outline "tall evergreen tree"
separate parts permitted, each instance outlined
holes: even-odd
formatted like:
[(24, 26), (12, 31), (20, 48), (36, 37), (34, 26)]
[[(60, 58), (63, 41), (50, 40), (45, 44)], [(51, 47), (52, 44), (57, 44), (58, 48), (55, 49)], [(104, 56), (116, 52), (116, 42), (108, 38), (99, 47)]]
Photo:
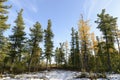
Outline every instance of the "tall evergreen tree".
[[(8, 29), (10, 25), (6, 23), (8, 18), (7, 13), (8, 13), (7, 8), (8, 10), (11, 6), (4, 5), (5, 2), (7, 2), (7, 0), (0, 0), (0, 58), (2, 59), (4, 56), (5, 55), (3, 51), (5, 44), (6, 44), (4, 40), (6, 38), (3, 36), (3, 32), (7, 29)], [(4, 59), (3, 58), (3, 60), (4, 60)], [(0, 62), (1, 62), (1, 61), (0, 60)]]
[(1, 47), (0, 54), (0, 72), (4, 72), (6, 65), (9, 61), (9, 57), (10, 49), (10, 44), (8, 38), (5, 38), (4, 36), (3, 42), (2, 49)]
[(47, 61), (46, 62), (46, 68), (48, 68), (48, 62), (49, 62), (51, 66), (51, 57), (53, 54), (52, 55), (53, 51), (53, 43), (52, 38), (53, 40), (54, 35), (51, 29), (52, 24), (51, 26), (51, 20), (49, 18), (48, 23), (48, 25), (46, 30), (44, 31), (45, 33), (44, 39), (45, 43), (44, 47), (45, 45), (45, 56)]
[(26, 35), (24, 31), (25, 26), (23, 25), (25, 25), (23, 19), (22, 14), (23, 10), (22, 8), (18, 14), (17, 19), (15, 21), (16, 27), (15, 25), (12, 29), (13, 34), (10, 36), (10, 39), (12, 47), (11, 46), (12, 50), (11, 48), (11, 54), (10, 54), (12, 61), (13, 64), (14, 62), (16, 57), (16, 61), (20, 62), (21, 60), (22, 53), (24, 49), (23, 50), (24, 46), (25, 36)]
[(79, 47), (80, 49), (79, 44), (79, 38), (77, 30), (76, 33), (73, 27), (72, 27), (71, 31), (72, 29), (71, 37), (72, 35), (71, 42), (71, 46), (70, 59), (69, 61), (71, 66), (74, 68), (79, 68), (80, 69), (81, 60), (80, 59), (80, 53), (79, 49), (80, 51)]
[(110, 50), (114, 50), (115, 49), (114, 46), (114, 32), (116, 28), (116, 24), (117, 20), (116, 22), (117, 18), (113, 18), (115, 17), (108, 15), (110, 14), (105, 14), (105, 10), (104, 8), (100, 14), (97, 14), (98, 18), (95, 22), (98, 24), (98, 27), (96, 28), (100, 29), (100, 30), (103, 34), (106, 41), (106, 51), (108, 59), (107, 58), (108, 64), (108, 71), (111, 71), (112, 68), (111, 67), (110, 53)]
[(79, 42), (79, 38), (77, 30), (75, 33), (75, 67), (81, 69), (81, 61), (80, 57), (81, 58), (80, 52), (80, 48), (79, 45), (80, 47)]
[[(39, 43), (43, 41), (43, 31), (41, 27), (41, 24), (38, 22), (36, 22), (33, 28), (30, 28), (31, 33), (30, 34), (30, 42), (31, 50), (33, 51), (30, 52), (31, 58), (30, 56), (29, 68), (30, 69), (31, 64), (37, 65), (39, 61), (40, 57), (40, 53), (41, 55), (40, 50)], [(39, 51), (39, 52), (38, 53), (38, 51)], [(37, 55), (37, 56), (36, 57), (36, 55)], [(30, 71), (31, 70), (29, 70), (29, 71)]]
[(1, 1), (0, 2), (0, 34), (2, 34), (5, 30), (9, 28), (9, 24), (6, 23), (6, 22), (8, 18), (9, 17), (5, 15), (8, 13), (7, 8), (8, 10), (11, 6), (4, 5), (4, 3), (8, 1), (9, 0), (3, 0)]
[(69, 60), (69, 64), (73, 67), (75, 66), (75, 31), (73, 27), (72, 26), (71, 32), (72, 30), (71, 37), (71, 47)]

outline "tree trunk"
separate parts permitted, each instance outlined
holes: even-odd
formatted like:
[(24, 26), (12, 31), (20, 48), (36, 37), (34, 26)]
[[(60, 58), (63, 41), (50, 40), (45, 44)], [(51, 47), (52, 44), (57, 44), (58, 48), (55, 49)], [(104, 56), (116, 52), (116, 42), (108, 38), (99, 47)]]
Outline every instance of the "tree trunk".
[(107, 59), (108, 67), (108, 71), (111, 71), (111, 63), (109, 50), (108, 44), (109, 46), (108, 42), (108, 38), (106, 33), (106, 29), (105, 31), (106, 44), (107, 52), (108, 61)]
[(83, 66), (86, 72), (87, 70), (88, 72), (88, 56), (87, 49), (86, 42), (85, 40), (84, 47), (84, 59)]
[(48, 59), (47, 57), (46, 66), (47, 71), (48, 69)]

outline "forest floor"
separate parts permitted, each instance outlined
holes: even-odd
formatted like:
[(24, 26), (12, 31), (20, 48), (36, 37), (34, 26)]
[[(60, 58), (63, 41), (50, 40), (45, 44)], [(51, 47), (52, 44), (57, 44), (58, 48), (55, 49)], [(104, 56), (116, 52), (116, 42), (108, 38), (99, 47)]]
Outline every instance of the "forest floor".
[[(75, 78), (81, 74), (81, 72), (75, 71), (69, 71), (63, 70), (59, 70), (53, 69), (55, 70), (46, 71), (48, 70), (37, 72), (20, 74), (16, 75), (8, 74), (4, 75), (4, 77), (0, 79), (1, 80), (92, 80), (88, 78)], [(96, 80), (120, 80), (120, 74), (107, 74), (107, 79), (99, 78)], [(95, 80), (94, 78), (93, 80)]]

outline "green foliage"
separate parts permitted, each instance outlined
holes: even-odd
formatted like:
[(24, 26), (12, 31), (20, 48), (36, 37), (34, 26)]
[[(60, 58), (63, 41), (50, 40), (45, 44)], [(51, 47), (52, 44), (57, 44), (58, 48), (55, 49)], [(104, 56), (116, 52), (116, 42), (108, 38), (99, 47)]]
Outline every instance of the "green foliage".
[(13, 72), (16, 73), (21, 73), (25, 72), (26, 68), (26, 66), (22, 66), (26, 64), (22, 62), (15, 62), (14, 66), (13, 64), (14, 68), (13, 66)]
[(29, 53), (30, 53), (30, 57), (29, 60), (30, 58), (29, 63), (29, 68), (30, 70), (30, 66), (33, 65), (35, 66), (39, 64), (39, 60), (42, 52), (42, 50), (39, 46), (39, 43), (42, 42), (43, 38), (43, 31), (41, 27), (41, 24), (38, 22), (36, 22), (33, 28), (30, 28), (31, 33), (30, 36), (29, 44), (30, 48), (31, 49)]
[[(22, 57), (21, 57), (24, 52), (24, 47), (25, 39), (25, 35), (26, 35), (24, 31), (25, 26), (23, 25), (25, 25), (23, 19), (22, 14), (23, 10), (22, 8), (18, 14), (17, 19), (15, 21), (16, 27), (15, 25), (12, 29), (13, 34), (10, 36), (11, 46), (10, 56), (11, 60), (11, 64), (13, 64), (16, 60), (18, 62), (22, 61)], [(11, 69), (12, 71), (12, 66)]]
[(64, 47), (64, 43), (60, 43), (60, 48), (59, 49), (60, 53), (59, 54), (59, 58), (60, 64), (63, 64), (65, 61), (65, 52)]
[(104, 73), (99, 74), (99, 72), (96, 76), (98, 77), (96, 78), (107, 78), (106, 74)]
[(45, 46), (44, 44), (45, 50), (45, 56), (47, 60), (46, 65), (47, 68), (48, 66), (48, 60), (51, 65), (51, 57), (53, 54), (52, 55), (53, 51), (52, 51), (54, 46), (53, 45), (53, 41), (52, 40), (54, 36), (52, 31), (51, 28), (51, 20), (49, 18), (48, 23), (48, 25), (46, 30), (44, 30), (45, 36), (44, 34), (44, 38)]
[(33, 42), (37, 42), (35, 43), (37, 44), (33, 44), (37, 46), (39, 45), (37, 43), (41, 42), (42, 42), (43, 38), (43, 31), (41, 27), (41, 24), (38, 22), (36, 22), (33, 28), (30, 28), (31, 34), (30, 33), (31, 41), (34, 40)]
[(96, 62), (95, 57), (95, 56), (91, 54), (89, 54), (89, 62), (88, 63), (89, 71), (93, 71), (94, 73), (96, 65), (96, 64), (95, 60)]
[(76, 64), (74, 63), (75, 59), (75, 31), (73, 27), (72, 26), (71, 32), (72, 30), (71, 37), (71, 47), (69, 60), (69, 64), (72, 66), (73, 66)]
[(74, 30), (73, 26), (72, 28), (71, 31), (72, 29), (71, 38), (71, 46), (69, 60), (69, 64), (72, 68), (77, 69), (81, 69), (81, 60), (80, 49), (79, 45), (80, 47), (79, 43), (81, 43), (79, 41), (78, 32)]
[(58, 47), (57, 47), (55, 51), (55, 60), (57, 67), (60, 63), (60, 51)]
[[(106, 49), (107, 59), (107, 65), (108, 63), (107, 67), (108, 65), (108, 71), (111, 71), (112, 68), (111, 63), (111, 58), (110, 53), (114, 53), (113, 50), (115, 49), (114, 46), (114, 33), (116, 28), (117, 22), (117, 18), (113, 18), (115, 17), (108, 15), (110, 14), (105, 14), (105, 9), (103, 9), (101, 13), (102, 14), (97, 14), (98, 18), (95, 22), (98, 24), (98, 27), (96, 28), (100, 29), (100, 30), (103, 34), (104, 37), (102, 38), (105, 38), (106, 42), (106, 47), (105, 45)], [(109, 51), (112, 50), (112, 52)]]
[(79, 69), (81, 69), (82, 65), (81, 67), (81, 60), (80, 49), (79, 45), (80, 47), (79, 43), (81, 43), (79, 41), (78, 32), (75, 32), (75, 56), (74, 54), (75, 59), (74, 64), (75, 62), (75, 67)]
[(117, 55), (117, 51), (116, 53), (110, 55), (112, 56), (111, 61), (112, 70), (117, 73), (120, 73), (120, 66), (119, 68), (120, 64), (120, 55), (118, 53)]
[(107, 55), (105, 50), (106, 48), (105, 42), (98, 42), (98, 53), (96, 55), (96, 68), (97, 72), (105, 72), (107, 69), (107, 65), (106, 67), (107, 61)]
[[(9, 49), (8, 47), (9, 46), (7, 38), (3, 36), (3, 33), (4, 31), (9, 28), (10, 25), (9, 24), (7, 24), (7, 19), (8, 19), (8, 17), (7, 14), (8, 12), (7, 9), (9, 9), (10, 8), (10, 6), (4, 5), (5, 2), (7, 2), (7, 0), (2, 0), (2, 1), (0, 1), (0, 65), (1, 67), (0, 68), (3, 68), (3, 71), (4, 71), (4, 64), (5, 64), (5, 59), (8, 57)], [(1, 70), (2, 70), (2, 69)]]
[(9, 49), (10, 45), (7, 38), (5, 38), (4, 37), (3, 42), (0, 49), (0, 62), (3, 62), (5, 58), (9, 56), (8, 54), (10, 50)]
[(9, 17), (5, 15), (8, 13), (7, 8), (8, 10), (11, 6), (4, 5), (5, 2), (7, 2), (7, 0), (3, 0), (1, 1), (0, 2), (0, 33), (1, 33), (5, 30), (9, 28), (9, 24), (6, 23), (8, 18)]
[(60, 67), (64, 64), (65, 64), (65, 49), (64, 51), (65, 44), (64, 43), (60, 43), (60, 48), (57, 47), (55, 51), (55, 59), (57, 66), (61, 66)]
[(2, 47), (0, 49), (0, 68), (2, 71), (3, 73), (4, 71), (4, 70), (9, 59), (10, 45), (7, 38), (4, 38), (3, 41)]

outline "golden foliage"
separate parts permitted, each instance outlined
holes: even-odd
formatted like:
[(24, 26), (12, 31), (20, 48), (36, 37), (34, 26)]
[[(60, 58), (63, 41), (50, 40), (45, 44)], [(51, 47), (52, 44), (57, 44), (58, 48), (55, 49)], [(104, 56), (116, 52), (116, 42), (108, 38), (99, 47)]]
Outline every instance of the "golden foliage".
[(81, 21), (80, 19), (78, 24), (79, 30), (78, 29), (79, 33), (79, 36), (80, 40), (85, 41), (87, 41), (89, 39), (90, 35), (90, 30), (89, 21), (84, 21), (82, 18)]

